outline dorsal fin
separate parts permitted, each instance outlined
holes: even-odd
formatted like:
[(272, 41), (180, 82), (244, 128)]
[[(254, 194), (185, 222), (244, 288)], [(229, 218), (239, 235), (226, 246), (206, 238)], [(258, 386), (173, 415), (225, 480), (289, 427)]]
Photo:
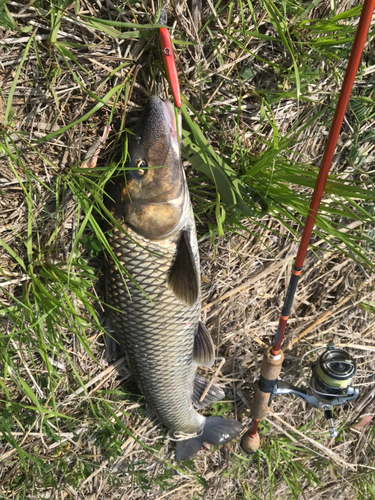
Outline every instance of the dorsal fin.
[(169, 275), (167, 283), (169, 288), (179, 300), (190, 307), (193, 306), (198, 299), (199, 295), (199, 276), (193, 253), (189, 239), (189, 234), (187, 230), (183, 230), (180, 237), (178, 245), (176, 258)]

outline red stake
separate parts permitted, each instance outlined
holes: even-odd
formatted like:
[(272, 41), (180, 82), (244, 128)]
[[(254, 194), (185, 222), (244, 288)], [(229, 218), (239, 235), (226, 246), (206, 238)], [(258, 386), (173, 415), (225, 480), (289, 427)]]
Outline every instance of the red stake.
[[(159, 28), (159, 41), (162, 52), (162, 56), (165, 70), (171, 90), (175, 103), (176, 107), (180, 110), (182, 104), (181, 99), (180, 88), (178, 76), (173, 52), (173, 47), (171, 39), (169, 32), (167, 28)], [(160, 15), (164, 25), (166, 22), (166, 16), (164, 12)]]

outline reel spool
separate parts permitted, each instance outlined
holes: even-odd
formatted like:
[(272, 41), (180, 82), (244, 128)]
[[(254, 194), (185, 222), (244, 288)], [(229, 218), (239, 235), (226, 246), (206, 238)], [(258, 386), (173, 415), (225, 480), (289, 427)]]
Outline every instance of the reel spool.
[[(329, 429), (332, 437), (336, 438), (338, 434), (333, 423), (332, 407), (345, 404), (355, 400), (359, 394), (359, 390), (351, 386), (356, 370), (355, 360), (345, 351), (335, 347), (334, 343), (329, 343), (324, 353), (320, 355), (316, 362), (312, 366), (312, 371), (309, 383), (305, 389), (302, 389), (284, 382), (278, 381), (273, 390), (271, 395), (270, 402), (275, 395), (284, 395), (293, 394), (304, 400), (313, 407), (323, 409), (326, 417), (329, 423)], [(302, 359), (306, 356), (313, 351), (309, 351), (304, 355)]]
[(345, 351), (341, 349), (337, 349), (333, 343), (329, 343), (326, 350), (312, 367), (312, 375), (310, 381), (310, 386), (317, 396), (321, 395), (325, 397), (334, 397), (347, 395), (347, 390), (351, 383), (356, 372), (356, 366), (353, 358)]

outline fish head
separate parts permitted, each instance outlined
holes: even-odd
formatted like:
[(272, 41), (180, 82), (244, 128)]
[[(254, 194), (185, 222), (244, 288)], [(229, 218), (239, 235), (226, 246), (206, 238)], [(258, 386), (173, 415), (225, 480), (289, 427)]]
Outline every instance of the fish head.
[(176, 199), (180, 194), (184, 180), (180, 157), (180, 141), (181, 123), (179, 123), (179, 133), (177, 129), (174, 108), (171, 102), (167, 101), (163, 102), (160, 98), (155, 96), (150, 98), (141, 119), (129, 140), (130, 169), (128, 177), (127, 195), (134, 201), (153, 202), (166, 202)]
[(178, 229), (186, 210), (187, 190), (185, 175), (182, 167), (180, 153), (181, 121), (177, 127), (173, 105), (169, 101), (163, 102), (159, 97), (151, 97), (138, 124), (134, 130), (134, 134), (130, 136), (128, 149), (130, 157), (126, 178), (118, 178), (113, 181), (115, 185), (110, 194), (115, 202), (111, 210), (118, 216), (123, 217), (125, 223), (138, 233), (149, 239), (163, 239)]

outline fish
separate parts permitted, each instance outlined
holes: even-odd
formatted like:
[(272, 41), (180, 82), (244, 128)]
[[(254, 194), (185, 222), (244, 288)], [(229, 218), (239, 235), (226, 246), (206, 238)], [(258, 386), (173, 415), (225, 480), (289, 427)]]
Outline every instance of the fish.
[(217, 416), (205, 416), (196, 411), (225, 397), (224, 391), (196, 373), (198, 366), (211, 367), (215, 360), (214, 345), (201, 318), (201, 291), (199, 254), (193, 210), (180, 154), (181, 138), (181, 119), (176, 121), (173, 104), (153, 95), (147, 103), (141, 119), (128, 141), (129, 163), (125, 173), (110, 180), (106, 190), (106, 206), (120, 227), (114, 225), (108, 233), (108, 242), (116, 258), (126, 271), (126, 276), (111, 257), (107, 258), (106, 283), (107, 302), (110, 307), (110, 318), (113, 335), (127, 356), (131, 372), (139, 386), (149, 407), (168, 430), (169, 439), (176, 441), (176, 460), (192, 460), (205, 442), (215, 445), (227, 443), (238, 435), (242, 427), (238, 421)]

